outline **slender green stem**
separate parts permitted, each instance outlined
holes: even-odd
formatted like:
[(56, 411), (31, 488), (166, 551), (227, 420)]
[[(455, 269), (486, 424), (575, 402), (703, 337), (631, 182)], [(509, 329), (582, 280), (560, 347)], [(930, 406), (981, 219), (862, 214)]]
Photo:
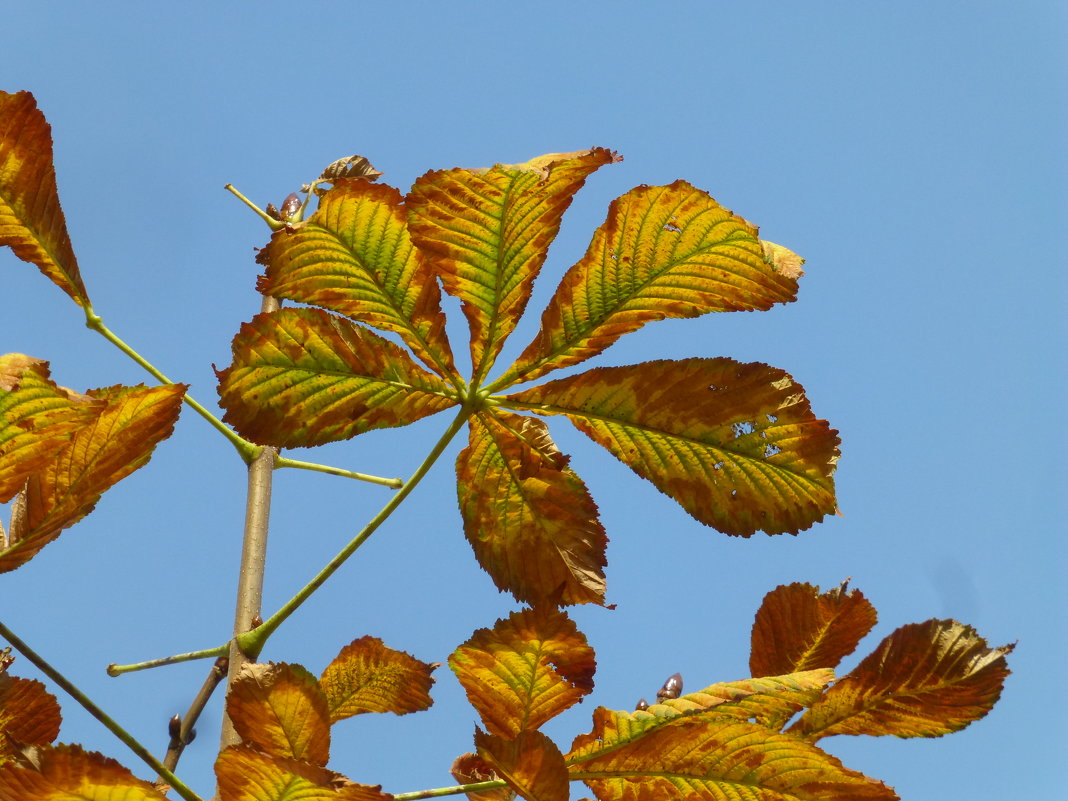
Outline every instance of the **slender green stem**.
[[(91, 306), (86, 306), (86, 326), (103, 336), (163, 384), (175, 384), (173, 382), (114, 333), (104, 324), (102, 318), (94, 312)], [(240, 437), (186, 392), (182, 400), (218, 430), (232, 443), (246, 463), (251, 462), (259, 453), (260, 447)]]
[(233, 194), (251, 209), (269, 226), (272, 231), (280, 230), (285, 225), (282, 221), (273, 219), (263, 210), (258, 207), (231, 184), (227, 183), (224, 188)]
[(213, 648), (170, 656), (138, 663), (123, 665), (110, 664), (106, 670), (109, 676), (117, 676), (127, 673), (195, 660), (209, 658), (215, 658), (226, 656), (228, 652), (229, 644), (227, 643)]
[(507, 783), (502, 780), (490, 780), (481, 782), (398, 794), (392, 796), (395, 801), (415, 801), (422, 799), (440, 797), (465, 793), (473, 793), (507, 787)]
[(385, 478), (342, 469), (320, 464), (296, 460), (281, 456), (276, 456), (274, 465), (276, 469), (283, 468), (295, 468), (324, 473), (381, 485), (394, 489), (399, 489), (405, 484), (401, 478)]
[(440, 456), (454, 436), (460, 431), (470, 414), (469, 406), (465, 404), (456, 417), (421, 464), (403, 486), (375, 516), (311, 581), (264, 623), (246, 634), (237, 637), (237, 642), (245, 653), (253, 657), (257, 657), (270, 635), (299, 607), (352, 555), (410, 494)]
[(204, 801), (189, 788), (149, 752), (131, 735), (94, 703), (72, 683), (5, 626), (0, 622), (0, 634), (19, 652), (75, 700), (119, 739), (182, 797), (188, 801)]

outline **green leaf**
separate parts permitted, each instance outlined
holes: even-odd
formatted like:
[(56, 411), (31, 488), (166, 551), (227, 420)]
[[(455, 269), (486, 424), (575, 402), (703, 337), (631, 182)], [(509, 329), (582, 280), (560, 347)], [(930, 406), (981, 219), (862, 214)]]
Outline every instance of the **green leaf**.
[(562, 215), (588, 175), (601, 166), (619, 160), (611, 151), (600, 148), (574, 153), (550, 154), (520, 165), (499, 165), (487, 170), (456, 169), (430, 172), (418, 179), (407, 197), (412, 242), (430, 258), (448, 293), (461, 299), (471, 330), (471, 351), (475, 377), (484, 377), (523, 312), (530, 296), (532, 284), (546, 257), (547, 250), (558, 231)]
[(568, 271), (543, 314), (539, 334), (495, 387), (533, 379), (553, 370), (581, 362), (603, 351), (623, 335), (652, 321), (668, 318), (689, 318), (717, 311), (763, 310), (795, 299), (801, 259), (783, 247), (759, 241), (756, 227), (724, 208), (704, 192), (681, 180), (664, 187), (639, 186), (611, 203), (607, 220), (597, 231), (584, 258)]
[(397, 333), (427, 365), (445, 377), (456, 374), (444, 328), (445, 324), (437, 281), (421, 253), (413, 247), (407, 228), (407, 212), (398, 189), (361, 180), (337, 179), (334, 187), (321, 199), (318, 210), (305, 224), (277, 231), (258, 259), (268, 267), (257, 287), (265, 294), (323, 307), (377, 328)]
[(832, 473), (838, 457), (838, 433), (812, 414), (802, 387), (784, 372), (760, 363), (742, 364), (731, 359), (696, 359), (657, 361), (631, 366), (595, 369), (505, 397), (508, 405), (548, 414), (564, 414), (580, 430), (680, 504), (699, 521), (730, 535), (748, 536), (761, 529), (769, 534), (798, 532), (836, 510)]
[(230, 367), (218, 373), (221, 404), (226, 410), (224, 420), (253, 442), (281, 447), (311, 446), (350, 438), (368, 430), (406, 425), (456, 404), (455, 391), (438, 377), (422, 369), (398, 346), (349, 321), (317, 309), (286, 309), (257, 315), (250, 323), (243, 324), (232, 345), (234, 360)]
[(604, 566), (607, 538), (598, 518), (597, 508), (582, 480), (566, 466), (566, 459), (550, 441), (543, 422), (498, 411), (481, 413), (470, 420), (470, 441), (457, 460), (458, 491), (465, 533), (481, 566), (493, 579), (497, 587), (532, 605), (603, 603), (605, 588)]

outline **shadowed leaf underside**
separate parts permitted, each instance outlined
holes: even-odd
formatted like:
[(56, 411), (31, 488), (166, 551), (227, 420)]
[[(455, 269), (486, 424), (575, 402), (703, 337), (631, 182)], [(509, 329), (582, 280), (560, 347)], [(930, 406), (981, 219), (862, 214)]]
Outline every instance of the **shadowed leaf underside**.
[(36, 752), (40, 770), (15, 766), (12, 762), (0, 766), (0, 801), (167, 801), (166, 797), (147, 782), (137, 778), (127, 769), (114, 760), (95, 752), (88, 752), (75, 745), (62, 745), (54, 748), (42, 747)]
[(281, 447), (309, 446), (347, 439), (372, 429), (406, 425), (456, 404), (455, 391), (436, 376), (420, 368), (403, 349), (364, 328), (319, 309), (303, 308), (260, 314), (242, 326), (232, 345), (234, 357), (232, 365), (219, 373), (221, 405), (227, 410), (224, 418), (244, 436), (256, 443)]
[(55, 697), (46, 691), (44, 685), (39, 681), (10, 676), (0, 671), (0, 766), (18, 753), (23, 746), (44, 746), (53, 742), (59, 735), (61, 720), (61, 712)]
[(569, 776), (563, 757), (554, 742), (541, 732), (527, 731), (512, 739), (476, 731), (474, 740), (478, 756), (493, 770), (496, 775), (507, 782), (510, 788), (527, 801), (569, 801)]
[(672, 498), (700, 522), (732, 535), (796, 533), (836, 510), (832, 473), (838, 456), (838, 433), (812, 414), (802, 387), (784, 372), (760, 363), (742, 364), (731, 359), (696, 359), (659, 361), (624, 367), (599, 368), (508, 396), (507, 402), (545, 414), (564, 414), (580, 430)]

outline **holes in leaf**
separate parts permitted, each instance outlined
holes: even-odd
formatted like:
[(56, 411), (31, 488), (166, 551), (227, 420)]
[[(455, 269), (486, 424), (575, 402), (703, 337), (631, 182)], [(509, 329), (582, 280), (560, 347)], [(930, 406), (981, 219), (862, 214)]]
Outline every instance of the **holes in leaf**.
[(681, 232), (681, 228), (676, 224), (677, 218), (673, 216), (663, 227), (663, 230), (670, 232), (677, 233)]
[(720, 470), (724, 467), (725, 463), (722, 461), (716, 461), (712, 466), (713, 470)]
[(766, 443), (764, 449), (764, 457), (769, 458), (781, 452), (783, 450), (776, 445), (770, 443)]
[(736, 438), (756, 432), (756, 427), (752, 422), (746, 421), (738, 422), (732, 424), (731, 428)]
[(768, 422), (773, 424), (777, 422), (778, 419), (776, 415), (769, 413), (765, 415), (768, 421)]

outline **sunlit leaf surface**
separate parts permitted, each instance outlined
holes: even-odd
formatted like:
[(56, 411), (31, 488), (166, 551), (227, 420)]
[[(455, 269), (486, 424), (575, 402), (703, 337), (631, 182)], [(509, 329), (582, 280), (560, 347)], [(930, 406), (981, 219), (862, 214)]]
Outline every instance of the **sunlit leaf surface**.
[(281, 664), (250, 664), (245, 665), (229, 690), (226, 701), (227, 714), (243, 740), (272, 755), (297, 759), (324, 766), (329, 759), (330, 736), (330, 718), (327, 701), (315, 677), (299, 665)]
[(903, 626), (888, 637), (850, 673), (839, 681), (791, 727), (790, 731), (813, 741), (835, 734), (894, 735), (900, 737), (933, 737), (959, 730), (985, 715), (999, 698), (1008, 670), (1005, 656), (1013, 650), (1013, 645), (991, 648), (973, 628), (953, 620), (932, 620)]
[(43, 468), (55, 458), (56, 452), (64, 448), (74, 433), (101, 413), (106, 404), (57, 386), (49, 377), (48, 363), (22, 354), (7, 354), (0, 357), (0, 503), (9, 501), (14, 494), (22, 489), (28, 476)]
[(474, 741), (479, 755), (487, 765), (517, 793), (528, 801), (566, 801), (569, 797), (569, 776), (563, 757), (554, 742), (539, 731), (526, 731), (511, 739), (485, 733), (479, 730), (475, 735)]
[(50, 127), (29, 92), (8, 93), (0, 91), (0, 246), (10, 246), (19, 259), (36, 264), (41, 271), (81, 306), (87, 306), (89, 301), (74, 254), (59, 201), (54, 168)]
[(574, 705), (592, 690), (595, 667), (594, 652), (576, 626), (563, 612), (548, 608), (520, 610), (497, 622), (493, 629), (479, 629), (450, 656), (449, 663), (489, 732), (511, 739), (522, 732), (536, 730), (547, 721)]
[(604, 567), (607, 538), (598, 518), (597, 508), (582, 480), (566, 466), (566, 460), (546, 436), (543, 422), (499, 411), (482, 413), (470, 421), (470, 442), (457, 459), (458, 494), (466, 533), (477, 558), (499, 589), (510, 591), (518, 600), (537, 605), (543, 603), (564, 604), (603, 603), (605, 587)]
[(56, 748), (38, 748), (39, 770), (17, 766), (11, 762), (0, 766), (0, 801), (166, 801), (165, 796), (154, 789), (151, 784), (135, 777), (131, 772), (116, 761), (95, 752), (88, 752), (75, 745), (61, 745)]
[(353, 783), (341, 775), (307, 762), (265, 754), (247, 745), (226, 748), (216, 760), (215, 769), (219, 790), (219, 801), (389, 801), (393, 796), (381, 792), (379, 787)]
[(717, 801), (861, 801), (898, 798), (891, 788), (843, 767), (840, 761), (807, 743), (756, 724), (727, 717), (705, 716), (683, 716), (659, 727), (644, 728), (639, 721), (600, 708), (595, 712), (593, 733), (578, 737), (566, 759), (572, 779), (583, 779), (600, 801), (654, 801), (695, 798)]
[(114, 387), (88, 391), (88, 397), (103, 403), (103, 410), (72, 435), (65, 448), (58, 452), (50, 463), (29, 478), (26, 488), (26, 513), (17, 539), (0, 552), (0, 572), (13, 570), (27, 561), (62, 532), (92, 511), (103, 492), (148, 462), (156, 445), (171, 434), (179, 413), (186, 385), (167, 385), (158, 387)]
[(482, 375), (498, 354), (506, 337), (512, 332), (530, 297), (532, 283), (545, 260), (548, 247), (557, 234), (562, 215), (590, 172), (619, 158), (603, 147), (575, 153), (551, 154), (520, 165), (499, 165), (487, 170), (456, 169), (430, 172), (418, 179), (407, 198), (411, 236), (416, 246), (430, 257), (446, 291), (460, 299), (471, 330), (471, 354), (476, 374)]
[(392, 712), (399, 715), (430, 708), (432, 701), (429, 692), (434, 680), (431, 675), (435, 666), (419, 661), (407, 653), (388, 648), (377, 638), (366, 636), (356, 640), (341, 650), (339, 654), (324, 670), (319, 683), (326, 698), (331, 723), (362, 713), (373, 712)]
[(234, 360), (231, 366), (219, 373), (221, 405), (227, 410), (224, 418), (244, 436), (257, 443), (284, 447), (307, 446), (347, 439), (371, 429), (406, 425), (457, 403), (454, 392), (443, 380), (419, 367), (402, 348), (345, 319), (313, 308), (287, 309), (256, 315), (250, 323), (243, 324), (232, 344)]
[(877, 618), (875, 609), (859, 590), (846, 591), (845, 585), (821, 594), (819, 588), (801, 582), (777, 587), (766, 595), (757, 613), (752, 631), (750, 670), (754, 676), (776, 675), (789, 672), (834, 667), (846, 656), (854, 651), (860, 641), (875, 625)]
[(444, 333), (444, 316), (440, 307), (440, 292), (437, 281), (419, 250), (413, 249), (407, 228), (407, 212), (398, 189), (361, 180), (340, 179), (321, 201), (318, 210), (304, 225), (293, 231), (278, 230), (259, 259), (268, 266), (258, 288), (266, 294), (327, 308), (371, 326), (398, 333), (423, 361), (443, 375), (454, 371), (452, 355)]
[(812, 414), (802, 387), (783, 371), (758, 363), (743, 364), (726, 358), (650, 362), (632, 366), (599, 368), (508, 396), (507, 401), (542, 413), (567, 415), (576, 427), (675, 500), (699, 521), (732, 535), (796, 533), (836, 510), (832, 473), (838, 456), (838, 433)]
[(706, 193), (681, 180), (666, 187), (637, 187), (611, 203), (606, 223), (598, 229), (584, 258), (568, 271), (543, 314), (539, 334), (506, 375), (514, 379), (530, 380), (555, 369), (581, 362), (604, 350), (621, 336), (657, 319), (694, 317), (716, 311), (765, 310), (776, 304), (795, 300), (800, 259), (779, 246), (767, 251), (757, 236), (756, 227), (722, 207)]
[[(455, 759), (450, 769), (450, 773), (459, 784), (471, 784), (489, 781), (498, 780), (499, 776), (481, 757), (473, 753), (466, 753)], [(516, 796), (516, 792), (509, 787), (504, 787), (478, 792), (468, 792), (466, 795), (469, 801), (512, 801)]]
[(55, 697), (46, 691), (44, 685), (39, 681), (10, 676), (0, 671), (0, 764), (4, 763), (23, 746), (43, 746), (51, 743), (58, 737), (61, 723), (61, 711)]

